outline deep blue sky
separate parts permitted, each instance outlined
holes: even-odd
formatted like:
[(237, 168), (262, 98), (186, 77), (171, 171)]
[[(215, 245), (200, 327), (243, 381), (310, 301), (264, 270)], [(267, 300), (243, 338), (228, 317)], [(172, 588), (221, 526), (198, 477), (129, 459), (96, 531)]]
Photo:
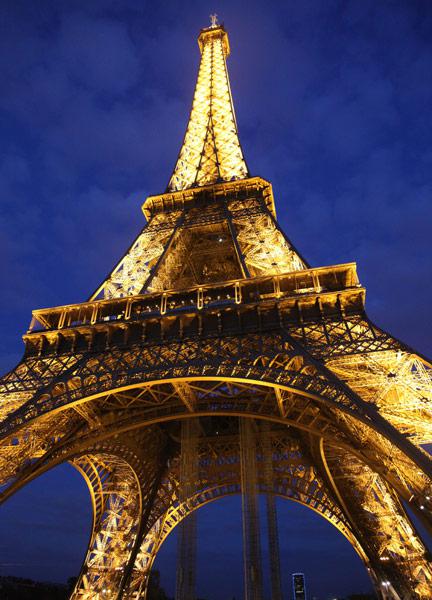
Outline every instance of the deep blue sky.
[[(147, 2), (143, 0), (92, 0), (67, 2), (3, 0), (0, 9), (0, 234), (2, 292), (0, 296), (0, 372), (11, 368), (22, 354), (20, 336), (28, 325), (32, 308), (81, 301), (91, 293), (144, 224), (139, 206), (148, 194), (164, 191), (186, 126), (199, 58), (196, 36), (211, 12), (216, 12), (229, 30), (232, 51), (229, 68), (242, 145), (251, 171), (273, 181), (279, 219), (291, 239), (314, 266), (357, 261), (360, 279), (367, 287), (368, 312), (374, 320), (426, 354), (432, 354), (432, 322), (430, 314), (432, 150), (432, 4), (428, 1), (327, 0), (235, 1)], [(88, 523), (88, 501), (83, 487), (71, 470), (63, 467), (15, 497), (0, 515), (6, 531), (0, 542), (0, 563), (23, 563), (18, 567), (3, 567), (2, 571), (60, 580), (74, 573), (87, 538), (79, 532), (79, 522)], [(287, 569), (309, 569), (319, 597), (363, 586), (364, 575), (323, 522), (304, 514), (303, 510), (284, 506)], [(208, 536), (219, 536), (219, 552), (208, 554), (207, 565), (225, 560), (226, 552), (215, 516), (222, 515), (238, 529), (239, 512), (235, 500), (207, 509), (201, 520)], [(333, 568), (308, 558), (302, 527), (311, 530), (309, 551), (332, 539)], [(41, 516), (33, 526), (34, 543), (26, 542), (24, 558), (18, 560), (23, 529), (35, 520), (30, 508)], [(202, 594), (221, 580), (204, 567), (208, 583)], [(161, 566), (168, 572), (171, 554), (168, 545)], [(60, 527), (69, 532), (53, 552)], [(235, 549), (239, 533), (227, 537)], [(56, 500), (49, 501), (49, 490), (56, 490)], [(226, 597), (215, 591), (210, 600)], [(287, 558), (297, 556), (302, 567)]]

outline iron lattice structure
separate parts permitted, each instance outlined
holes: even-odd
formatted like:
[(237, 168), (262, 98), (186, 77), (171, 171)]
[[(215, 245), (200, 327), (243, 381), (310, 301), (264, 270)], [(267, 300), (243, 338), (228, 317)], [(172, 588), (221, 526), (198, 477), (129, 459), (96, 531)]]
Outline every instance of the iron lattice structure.
[[(277, 224), (271, 184), (262, 178), (249, 176), (238, 137), (226, 66), (229, 44), (224, 28), (216, 24), (200, 33), (201, 63), (189, 123), (179, 157), (166, 193), (148, 198), (142, 207), (148, 223), (121, 260), (87, 302), (34, 311), (20, 364), (0, 380), (1, 496), (3, 502), (28, 482), (66, 460), (81, 472), (89, 487), (94, 511), (93, 528), (85, 560), (72, 599), (135, 599), (144, 597), (151, 567), (164, 538), (195, 509), (227, 495), (242, 492), (251, 569), (258, 564), (260, 551), (256, 541), (256, 492), (268, 493), (270, 545), (278, 551), (274, 499), (277, 495), (306, 505), (331, 522), (351, 543), (366, 566), (381, 598), (431, 599), (432, 568), (428, 552), (409, 516), (411, 510), (431, 532), (432, 461), (421, 445), (432, 442), (432, 402), (431, 367), (429, 361), (372, 323), (364, 311), (365, 292), (358, 279), (354, 263), (312, 269), (295, 249)], [(279, 565), (274, 566), (274, 598), (280, 597)], [(192, 564), (195, 549), (190, 547), (183, 564)], [(190, 448), (196, 460), (182, 454), (181, 448)]]

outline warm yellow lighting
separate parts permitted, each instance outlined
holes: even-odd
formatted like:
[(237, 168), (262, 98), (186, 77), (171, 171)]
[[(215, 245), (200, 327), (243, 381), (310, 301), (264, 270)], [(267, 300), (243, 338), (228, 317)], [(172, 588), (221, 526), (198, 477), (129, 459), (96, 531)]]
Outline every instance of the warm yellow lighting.
[(173, 173), (168, 186), (169, 190), (182, 190), (186, 188), (247, 177), (248, 173), (238, 137), (237, 128), (226, 65), (226, 57), (229, 52), (228, 36), (222, 27), (212, 27), (202, 32), (199, 41), (202, 55), (191, 112), (183, 144)]
[[(407, 434), (417, 442), (423, 444), (432, 442), (432, 369), (415, 355), (411, 353), (391, 350), (381, 352), (365, 353), (342, 357), (328, 361), (327, 366), (339, 377), (346, 381), (363, 399), (379, 407), (381, 414), (387, 418), (393, 425)], [(354, 327), (352, 334), (358, 333)]]
[[(4, 500), (35, 477), (68, 460), (80, 471), (89, 487), (94, 514), (93, 527), (84, 566), (72, 596), (72, 600), (144, 599), (152, 564), (163, 541), (178, 524), (198, 508), (221, 497), (242, 491), (249, 541), (259, 537), (257, 493), (268, 493), (269, 553), (277, 544), (274, 495), (300, 502), (328, 520), (349, 540), (370, 573), (380, 595), (421, 600), (431, 599), (432, 569), (425, 546), (405, 510), (404, 502), (430, 525), (431, 460), (418, 446), (432, 440), (432, 370), (427, 361), (369, 321), (364, 308), (365, 291), (358, 280), (355, 263), (310, 269), (277, 225), (271, 184), (259, 177), (249, 177), (238, 138), (226, 67), (229, 50), (228, 35), (212, 16), (212, 25), (198, 37), (202, 56), (188, 128), (167, 192), (147, 199), (142, 207), (148, 224), (88, 302), (34, 310), (22, 361), (0, 380), (0, 500)], [(260, 561), (256, 550), (254, 560), (244, 561), (247, 574)], [(184, 539), (194, 541), (194, 527)]]

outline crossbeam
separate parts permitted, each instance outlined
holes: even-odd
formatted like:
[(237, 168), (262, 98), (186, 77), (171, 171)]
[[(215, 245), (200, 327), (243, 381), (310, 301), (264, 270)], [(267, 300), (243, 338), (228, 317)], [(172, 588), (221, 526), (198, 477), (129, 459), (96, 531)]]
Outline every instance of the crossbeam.
[(219, 202), (232, 197), (239, 199), (244, 199), (257, 194), (263, 198), (266, 207), (274, 217), (276, 216), (273, 192), (271, 183), (259, 177), (253, 177), (245, 179), (231, 181), (220, 183), (216, 183), (196, 188), (188, 188), (184, 190), (176, 191), (167, 191), (166, 193), (148, 197), (142, 206), (142, 211), (149, 222), (154, 215), (167, 212), (167, 211), (188, 209), (204, 203), (215, 202)]

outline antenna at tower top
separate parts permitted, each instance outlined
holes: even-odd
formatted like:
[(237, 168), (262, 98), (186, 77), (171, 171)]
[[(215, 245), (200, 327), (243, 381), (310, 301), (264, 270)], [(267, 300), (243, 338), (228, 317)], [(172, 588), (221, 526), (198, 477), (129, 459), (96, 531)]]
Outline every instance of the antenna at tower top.
[(217, 14), (211, 14), (210, 17), (211, 23), (211, 27), (213, 27), (214, 28), (219, 26), (217, 19)]

